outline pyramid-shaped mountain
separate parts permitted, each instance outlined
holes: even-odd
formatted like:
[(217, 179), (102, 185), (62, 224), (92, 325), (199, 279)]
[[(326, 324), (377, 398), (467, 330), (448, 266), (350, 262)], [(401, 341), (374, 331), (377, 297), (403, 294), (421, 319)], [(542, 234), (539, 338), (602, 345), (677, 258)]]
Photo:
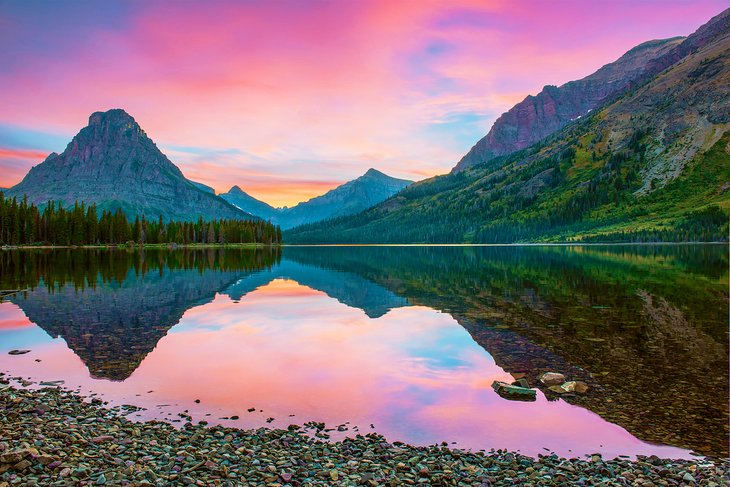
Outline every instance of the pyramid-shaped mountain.
[(218, 196), (245, 212), (255, 215), (263, 219), (268, 220), (275, 218), (279, 213), (279, 209), (275, 208), (270, 205), (251, 196), (245, 192), (236, 184), (227, 193), (223, 193)]
[(20, 183), (7, 191), (7, 195), (21, 198), (27, 195), (29, 202), (43, 204), (51, 200), (72, 206), (75, 201), (96, 204), (100, 211), (121, 209), (129, 216), (145, 214), (148, 219), (155, 219), (161, 216), (165, 220), (194, 220), (201, 216), (206, 220), (216, 218), (244, 218), (250, 216), (186, 178), (181, 171), (163, 154), (132, 117), (120, 108), (103, 112), (94, 112), (89, 119), (89, 124), (76, 135), (61, 154), (52, 153), (44, 162), (32, 168)]

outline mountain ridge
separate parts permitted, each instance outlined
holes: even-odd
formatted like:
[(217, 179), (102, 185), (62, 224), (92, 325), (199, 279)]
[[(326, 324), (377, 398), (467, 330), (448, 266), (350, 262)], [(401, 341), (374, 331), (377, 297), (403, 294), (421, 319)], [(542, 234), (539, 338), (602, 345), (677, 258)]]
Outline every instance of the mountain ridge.
[(650, 62), (663, 56), (687, 38), (681, 37), (672, 38), (646, 41), (632, 48), (616, 60), (603, 66), (593, 73), (581, 79), (567, 82), (560, 86), (547, 85), (536, 95), (529, 95), (498, 118), (485, 136), (477, 142), (451, 171), (458, 172), (476, 164), (487, 162), (499, 156), (508, 154), (527, 147), (541, 140), (565, 126), (569, 122), (585, 115), (608, 99), (627, 91), (644, 77), (647, 72), (661, 71), (659, 66)]
[[(458, 172), (476, 164), (488, 162), (495, 158), (527, 147), (545, 138), (574, 120), (605, 104), (613, 101), (618, 97), (645, 83), (685, 57), (701, 48), (710, 40), (730, 28), (730, 9), (726, 9), (701, 26), (693, 33), (686, 37), (681, 36), (664, 39), (646, 41), (629, 50), (617, 60), (602, 67), (595, 72), (582, 79), (568, 82), (558, 87), (548, 85), (536, 96), (529, 95), (522, 101), (500, 116), (486, 135), (476, 143), (451, 171)], [(562, 119), (556, 111), (552, 119), (548, 118), (546, 127), (536, 128), (533, 123), (529, 128), (534, 130), (526, 134), (515, 126), (519, 118), (537, 118), (537, 109), (555, 102), (554, 95), (559, 94), (557, 101), (573, 103), (570, 96), (564, 96), (560, 90), (596, 80), (600, 83), (602, 75), (637, 59), (640, 54), (649, 55), (643, 67), (635, 67), (631, 74), (626, 77), (624, 85), (618, 85), (618, 89), (608, 89), (604, 96), (600, 96), (579, 108), (575, 106)], [(522, 134), (524, 140), (514, 140), (517, 134)], [(654, 51), (646, 52), (653, 47)]]
[(97, 205), (100, 211), (121, 209), (130, 217), (145, 214), (148, 219), (161, 217), (166, 220), (194, 220), (201, 216), (207, 220), (218, 218), (247, 218), (251, 217), (203, 188), (201, 184), (186, 179), (182, 172), (157, 147), (131, 115), (121, 109), (112, 109), (105, 112), (98, 111), (91, 114), (88, 125), (80, 130), (61, 154), (53, 152), (41, 163), (33, 167), (20, 183), (7, 190), (6, 196), (27, 197), (30, 203), (42, 205), (52, 200), (71, 207), (76, 201)]
[(279, 225), (283, 229), (293, 228), (300, 225), (357, 213), (385, 200), (414, 182), (391, 177), (380, 171), (370, 167), (362, 176), (347, 182), (321, 195), (300, 203), (292, 207), (276, 208), (247, 194), (238, 185), (234, 186), (226, 193), (219, 195), (225, 200), (243, 210)]

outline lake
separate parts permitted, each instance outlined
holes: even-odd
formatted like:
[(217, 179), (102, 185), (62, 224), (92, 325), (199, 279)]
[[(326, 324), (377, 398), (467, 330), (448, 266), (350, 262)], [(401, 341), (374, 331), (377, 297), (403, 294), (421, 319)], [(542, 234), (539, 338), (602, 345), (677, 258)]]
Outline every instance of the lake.
[[(643, 246), (343, 247), (285, 247), (281, 249), (75, 250), (5, 250), (0, 253), (0, 290), (23, 290), (0, 299), (0, 370), (33, 388), (43, 381), (64, 381), (64, 387), (115, 406), (130, 404), (144, 408), (130, 412), (130, 419), (162, 419), (181, 426), (189, 419), (244, 428), (280, 428), (315, 421), (328, 425), (320, 434), (332, 440), (376, 431), (390, 440), (425, 445), (444, 442), (472, 450), (507, 449), (534, 456), (549, 451), (569, 458), (599, 452), (606, 457), (648, 455), (686, 459), (694, 454), (728, 457), (728, 250), (726, 245), (647, 245)], [(586, 394), (555, 394), (539, 383), (538, 375), (550, 370), (589, 384)], [(501, 397), (491, 387), (494, 380), (510, 382), (522, 377), (538, 390), (535, 402), (514, 401)], [(10, 350), (31, 350), (23, 355), (9, 355)]]

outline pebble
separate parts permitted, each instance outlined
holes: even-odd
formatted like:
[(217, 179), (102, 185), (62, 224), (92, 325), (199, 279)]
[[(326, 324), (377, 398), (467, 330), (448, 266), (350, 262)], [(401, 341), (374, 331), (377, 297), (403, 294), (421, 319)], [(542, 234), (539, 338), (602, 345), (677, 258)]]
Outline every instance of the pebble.
[(323, 434), (328, 429), (324, 423), (310, 422), (303, 428), (241, 430), (227, 427), (188, 423), (180, 429), (161, 421), (135, 422), (127, 418), (123, 407), (106, 408), (102, 403), (87, 403), (77, 394), (58, 388), (49, 388), (32, 391), (11, 386), (0, 391), (0, 487), (44, 485), (118, 485), (122, 486), (207, 485), (305, 486), (345, 485), (384, 486), (433, 485), (448, 486), (547, 485), (727, 485), (728, 462), (707, 457), (690, 460), (676, 460), (648, 457), (605, 459), (596, 453), (587, 459), (565, 459), (551, 453), (533, 458), (509, 451), (474, 452), (449, 448), (447, 444), (419, 447), (398, 442), (390, 443), (376, 432), (334, 442), (317, 440), (311, 433)]

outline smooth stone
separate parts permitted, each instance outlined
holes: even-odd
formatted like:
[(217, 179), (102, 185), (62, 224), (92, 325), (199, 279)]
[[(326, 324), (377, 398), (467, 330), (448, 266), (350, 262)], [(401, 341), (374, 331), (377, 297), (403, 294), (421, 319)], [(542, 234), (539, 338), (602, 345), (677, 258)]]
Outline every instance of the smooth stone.
[(530, 388), (529, 382), (525, 378), (521, 378), (516, 380), (510, 385), (526, 388)]
[(565, 377), (563, 374), (554, 372), (545, 372), (539, 376), (539, 380), (544, 384), (548, 386), (559, 385), (565, 382)]
[(563, 383), (561, 387), (568, 392), (573, 392), (581, 394), (585, 393), (589, 390), (589, 386), (585, 383), (581, 381), (570, 381)]
[(552, 392), (559, 394), (563, 394), (568, 392), (560, 385), (551, 385), (551, 386), (547, 388)]

